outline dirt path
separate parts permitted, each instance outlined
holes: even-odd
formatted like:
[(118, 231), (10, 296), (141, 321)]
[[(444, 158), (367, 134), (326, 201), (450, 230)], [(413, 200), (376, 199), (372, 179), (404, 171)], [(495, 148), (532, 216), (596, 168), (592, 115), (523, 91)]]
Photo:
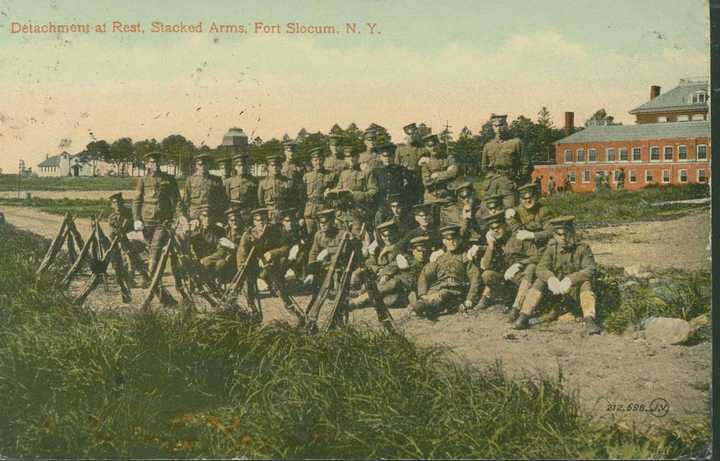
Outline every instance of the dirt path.
[[(707, 343), (691, 346), (662, 346), (650, 344), (641, 338), (608, 334), (592, 337), (581, 337), (581, 323), (556, 323), (537, 326), (525, 332), (512, 331), (500, 312), (486, 311), (474, 316), (453, 315), (441, 317), (436, 323), (411, 317), (408, 309), (393, 310), (393, 316), (406, 334), (421, 344), (444, 346), (460, 360), (482, 367), (489, 366), (499, 360), (510, 375), (557, 377), (561, 370), (568, 388), (578, 393), (583, 410), (597, 418), (622, 420), (643, 427), (664, 426), (675, 423), (692, 424), (707, 421), (709, 414), (709, 393), (711, 378), (711, 345)], [(586, 231), (588, 239), (600, 263), (621, 266), (641, 264), (657, 267), (708, 267), (706, 246), (709, 229), (709, 213), (698, 213), (683, 220), (623, 225)], [(59, 227), (62, 217), (19, 207), (6, 207), (3, 211), (9, 224), (52, 238)], [(121, 304), (118, 290), (113, 286), (108, 294), (99, 289), (88, 299), (87, 306), (93, 309), (134, 309)], [(654, 399), (665, 399), (669, 404), (669, 412), (661, 417), (645, 412), (628, 412), (608, 411), (609, 404), (615, 404), (627, 408), (628, 403), (649, 406)], [(276, 320), (295, 321), (276, 299), (263, 299), (263, 307), (266, 323)], [(351, 313), (351, 323), (380, 328), (373, 310), (368, 309)], [(141, 303), (146, 290), (133, 289), (133, 305)], [(88, 236), (88, 220), (77, 220), (82, 234)], [(303, 306), (309, 301), (307, 297), (296, 297)], [(72, 285), (75, 290), (79, 289), (82, 279)], [(164, 281), (169, 287), (171, 280), (167, 276)]]

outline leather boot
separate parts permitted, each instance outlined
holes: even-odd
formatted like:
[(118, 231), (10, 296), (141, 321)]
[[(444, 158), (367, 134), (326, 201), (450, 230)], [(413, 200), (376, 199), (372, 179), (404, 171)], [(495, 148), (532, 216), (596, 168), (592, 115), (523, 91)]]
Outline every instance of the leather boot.
[(515, 322), (512, 328), (518, 330), (523, 330), (529, 328), (529, 316), (523, 313), (520, 313)]
[(369, 304), (370, 299), (368, 293), (363, 293), (355, 297), (354, 297), (348, 301), (348, 310), (352, 311), (353, 310), (365, 307)]
[(584, 319), (584, 333), (587, 335), (591, 335), (600, 334), (601, 331), (595, 320), (593, 316), (585, 316)]
[(512, 323), (513, 322), (519, 317), (520, 313), (519, 309), (512, 307), (508, 313), (508, 321)]

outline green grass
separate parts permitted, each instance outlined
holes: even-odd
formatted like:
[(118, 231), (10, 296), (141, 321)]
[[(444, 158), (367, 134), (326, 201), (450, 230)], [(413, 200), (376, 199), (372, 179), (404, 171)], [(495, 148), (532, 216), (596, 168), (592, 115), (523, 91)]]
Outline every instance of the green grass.
[(157, 314), (148, 316), (95, 312), (73, 308), (68, 297), (48, 282), (61, 273), (63, 262), (48, 276), (34, 282), (33, 273), (49, 242), (4, 225), (0, 226), (0, 340), (0, 454), (11, 457), (51, 457), (116, 458), (141, 457), (184, 458), (214, 457), (287, 458), (493, 458), (497, 457), (552, 458), (630, 458), (702, 456), (708, 445), (708, 428), (681, 427), (649, 434), (591, 421), (579, 414), (575, 396), (566, 389), (562, 378), (514, 381), (507, 378), (498, 365), (480, 371), (456, 363), (438, 348), (422, 347), (380, 333), (350, 329), (314, 336), (280, 323), (259, 328), (228, 312), (188, 316)]
[(134, 189), (135, 182), (137, 178), (127, 177), (71, 177), (45, 178), (37, 177), (23, 178), (19, 180), (17, 175), (0, 175), (0, 191), (16, 191), (20, 185), (21, 190), (65, 191), (71, 190), (78, 191), (129, 190)]
[(36, 208), (40, 211), (52, 214), (62, 215), (69, 213), (76, 217), (88, 217), (102, 213), (106, 218), (111, 210), (109, 201), (105, 199), (70, 199), (66, 198), (60, 199), (51, 199), (34, 197), (30, 199), (0, 198), (0, 206), (19, 206)]

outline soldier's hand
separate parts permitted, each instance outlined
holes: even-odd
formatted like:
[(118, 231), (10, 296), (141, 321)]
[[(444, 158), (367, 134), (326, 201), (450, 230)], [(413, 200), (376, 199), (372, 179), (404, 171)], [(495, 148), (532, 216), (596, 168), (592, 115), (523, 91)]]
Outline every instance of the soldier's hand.
[(505, 219), (508, 220), (513, 218), (516, 216), (516, 212), (515, 209), (511, 208), (509, 208), (505, 210)]
[(236, 247), (234, 243), (229, 239), (225, 237), (221, 237), (219, 241), (219, 246), (220, 246), (227, 249), (234, 250)]
[(295, 244), (290, 249), (288, 258), (290, 261), (294, 261), (297, 257), (299, 253), (299, 245)]
[(516, 237), (517, 239), (521, 241), (526, 240), (534, 240), (535, 236), (536, 235), (532, 232), (522, 229), (517, 232)]
[(472, 310), (473, 306), (473, 304), (470, 300), (466, 300), (461, 304), (460, 309), (460, 311), (464, 313), (469, 311)]
[(327, 249), (323, 249), (325, 250), (320, 251), (316, 258), (317, 261), (322, 261), (327, 257), (329, 253)]
[(270, 251), (266, 251), (263, 255), (263, 259), (265, 262), (270, 263), (272, 260), (272, 254)]
[(144, 230), (144, 225), (143, 221), (139, 220), (138, 220), (134, 222), (134, 230), (136, 231), (140, 231)]
[(440, 249), (431, 253), (429, 260), (431, 262), (433, 262), (438, 258), (444, 254), (444, 250)]
[(569, 291), (572, 286), (572, 281), (566, 276), (561, 282), (560, 280), (560, 284), (559, 288), (561, 289), (561, 293), (565, 293), (569, 292)]
[(547, 284), (549, 290), (554, 294), (560, 294), (560, 282), (557, 278), (553, 276), (553, 277), (549, 278)]
[(494, 246), (495, 242), (495, 238), (493, 232), (489, 230), (486, 233), (485, 238), (486, 236), (486, 242), (487, 242), (489, 246)]
[(439, 174), (436, 172), (437, 173), (433, 173), (430, 175), (430, 179), (432, 180), (436, 180), (438, 178)]
[(505, 280), (511, 280), (517, 273), (520, 269), (520, 264), (516, 263), (515, 263), (509, 267), (505, 272), (504, 276)]
[(409, 262), (403, 255), (399, 254), (396, 257), (396, 264), (399, 269), (407, 269), (409, 266)]
[(304, 281), (303, 281), (305, 285), (309, 285), (313, 283), (314, 278), (314, 274), (310, 274), (305, 277)]
[(189, 222), (189, 227), (190, 231), (196, 231), (200, 226), (200, 221), (196, 219), (194, 219)]
[(428, 164), (430, 160), (428, 157), (421, 157), (418, 161), (418, 165), (422, 166), (423, 165)]

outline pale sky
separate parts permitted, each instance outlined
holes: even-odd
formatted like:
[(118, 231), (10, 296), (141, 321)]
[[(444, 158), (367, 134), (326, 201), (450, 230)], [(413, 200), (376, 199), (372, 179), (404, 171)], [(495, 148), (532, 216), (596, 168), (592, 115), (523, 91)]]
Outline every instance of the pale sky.
[[(627, 112), (649, 99), (649, 85), (660, 84), (664, 92), (675, 86), (680, 78), (709, 76), (708, 8), (704, 0), (566, 1), (396, 0), (212, 1), (42, 1), (0, 0), (0, 169), (15, 173), (20, 158), (33, 167), (47, 155), (59, 153), (60, 139), (71, 139), (68, 152), (80, 152), (93, 137), (110, 141), (125, 135), (137, 140), (180, 133), (199, 145), (218, 146), (226, 129), (237, 126), (264, 139), (296, 134), (301, 129), (327, 132), (336, 121), (344, 128), (352, 121), (365, 129), (372, 121), (387, 127), (397, 142), (402, 139), (401, 127), (411, 121), (422, 121), (439, 131), (447, 120), (456, 134), (466, 125), (475, 133), (492, 112), (535, 118), (540, 106), (547, 106), (557, 125), (562, 125), (564, 111), (574, 111), (577, 125), (601, 107), (627, 125), (635, 120)], [(339, 33), (327, 35), (255, 34), (254, 23), (278, 24), (284, 33), (287, 22), (335, 26)], [(44, 25), (51, 21), (55, 24), (91, 24), (92, 33), (46, 34), (12, 33), (12, 23)], [(203, 33), (151, 33), (151, 22), (203, 24)], [(246, 34), (209, 33), (210, 24), (243, 24), (248, 30)], [(111, 22), (140, 23), (145, 33), (110, 33)], [(345, 23), (358, 23), (359, 34), (345, 34)], [(107, 23), (107, 33), (94, 33), (94, 25)], [(378, 24), (373, 35), (364, 23)]]

